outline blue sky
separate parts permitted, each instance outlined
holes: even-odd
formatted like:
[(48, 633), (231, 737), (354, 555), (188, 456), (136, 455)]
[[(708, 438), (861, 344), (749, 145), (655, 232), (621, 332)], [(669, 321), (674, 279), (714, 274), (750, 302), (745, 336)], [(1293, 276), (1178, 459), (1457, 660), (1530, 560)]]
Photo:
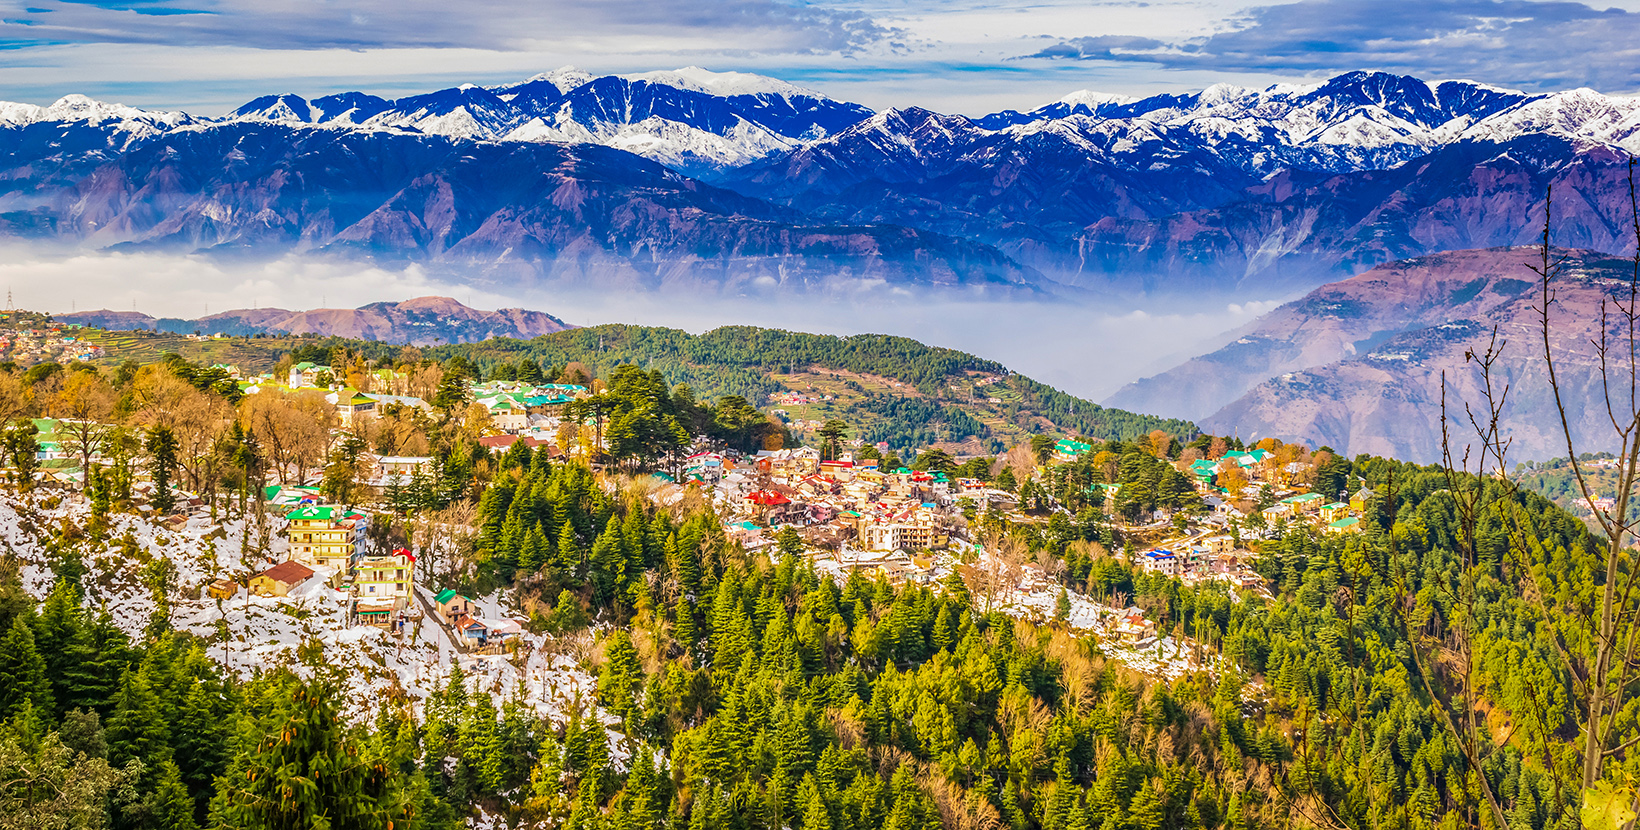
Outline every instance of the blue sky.
[(1615, 94), (1640, 90), (1640, 0), (1590, 5), (1559, 0), (1324, 0), (1258, 4), (1212, 0), (999, 3), (982, 0), (829, 0), (796, 4), (787, 0), (467, 0), (361, 0), (344, 4), (330, 0), (0, 0), (0, 99), (45, 103), (71, 91), (140, 106), (181, 108), (204, 114), (223, 112), (259, 94), (287, 91), (312, 96), (356, 88), (387, 96), (462, 83), (500, 83), (569, 64), (594, 72), (631, 72), (688, 65), (771, 74), (874, 107), (914, 104), (969, 114), (1039, 105), (1081, 88), (1140, 95), (1229, 82), (1252, 86), (1316, 79), (1352, 69), (1384, 69), (1433, 78), (1460, 77), (1535, 91), (1587, 86)]

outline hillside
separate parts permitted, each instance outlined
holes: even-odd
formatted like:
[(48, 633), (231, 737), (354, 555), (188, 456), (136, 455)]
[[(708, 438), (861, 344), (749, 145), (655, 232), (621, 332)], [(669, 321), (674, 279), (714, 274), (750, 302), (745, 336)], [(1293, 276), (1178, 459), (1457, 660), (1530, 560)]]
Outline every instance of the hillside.
[[(728, 394), (739, 395), (756, 405), (787, 410), (792, 419), (813, 423), (839, 417), (862, 429), (860, 435), (904, 450), (932, 443), (963, 444), (992, 451), (1040, 432), (1077, 433), (1096, 438), (1130, 440), (1159, 429), (1185, 439), (1196, 432), (1192, 423), (1109, 408), (1077, 398), (1009, 370), (997, 363), (950, 349), (928, 346), (906, 338), (870, 334), (841, 337), (742, 327), (724, 327), (697, 336), (675, 329), (615, 325), (602, 325), (565, 331), (526, 341), (502, 339), (430, 349), (431, 355), (443, 358), (460, 354), (485, 369), (527, 358), (555, 367), (578, 361), (603, 377), (623, 362), (664, 373), (671, 383), (688, 383), (702, 401)], [(821, 397), (812, 403), (773, 406), (782, 392)]]
[[(597, 377), (608, 377), (621, 363), (661, 372), (669, 384), (688, 384), (700, 401), (714, 401), (723, 395), (738, 395), (765, 411), (781, 409), (793, 433), (802, 438), (830, 418), (841, 418), (857, 429), (854, 436), (885, 443), (902, 452), (937, 443), (965, 456), (996, 451), (1038, 433), (1080, 434), (1096, 438), (1129, 440), (1160, 430), (1187, 440), (1197, 432), (1193, 423), (1100, 406), (1011, 371), (994, 361), (900, 337), (879, 335), (831, 336), (731, 326), (696, 335), (674, 329), (613, 324), (563, 330), (528, 340), (498, 337), (425, 349), (426, 356), (442, 360), (459, 355), (473, 362), (484, 375), (529, 358), (549, 369), (579, 362)], [(127, 360), (152, 364), (172, 352), (196, 364), (231, 364), (252, 375), (269, 371), (284, 357), (324, 363), (338, 347), (374, 360), (394, 358), (402, 349), (396, 344), (339, 337), (255, 336), (203, 337), (145, 330), (114, 331), (92, 328), (78, 332), (79, 340), (103, 350), (96, 362), (114, 366)], [(805, 398), (796, 404), (779, 397), (790, 393)]]
[(192, 320), (169, 318), (158, 319), (137, 312), (100, 310), (53, 315), (61, 322), (81, 324), (107, 330), (142, 330), (243, 336), (266, 333), (319, 335), (414, 345), (480, 341), (493, 337), (529, 338), (570, 328), (569, 324), (547, 313), (517, 308), (483, 311), (470, 308), (449, 297), (423, 297), (399, 302), (376, 302), (356, 309), (314, 309), (300, 312), (274, 308), (231, 310)]
[[(1536, 341), (1536, 276), (1526, 267), (1538, 253), (1528, 248), (1501, 248), (1436, 255), (1394, 263), (1324, 287), (1279, 308), (1232, 335), (1230, 345), (1121, 390), (1109, 403), (1179, 413), (1195, 413), (1205, 428), (1252, 438), (1267, 436), (1331, 446), (1343, 452), (1384, 454), (1428, 464), (1440, 458), (1441, 379), (1444, 371), (1452, 407), (1480, 400), (1479, 377), (1466, 352), (1484, 353), (1494, 326), (1507, 343), (1501, 363), (1502, 378), (1511, 384), (1506, 419), (1511, 426), (1515, 459), (1545, 459), (1565, 452)], [(1598, 373), (1587, 343), (1598, 336), (1601, 301), (1626, 292), (1633, 262), (1587, 251), (1556, 251), (1568, 260), (1555, 297), (1555, 344), (1568, 401), (1598, 401)], [(1603, 409), (1578, 404), (1569, 408), (1576, 436), (1598, 435)]]

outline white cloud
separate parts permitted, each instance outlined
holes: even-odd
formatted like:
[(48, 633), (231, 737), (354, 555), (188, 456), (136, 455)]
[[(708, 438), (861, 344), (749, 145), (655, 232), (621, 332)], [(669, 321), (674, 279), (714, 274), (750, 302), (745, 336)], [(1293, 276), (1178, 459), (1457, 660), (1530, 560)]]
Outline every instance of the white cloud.
[(54, 313), (100, 309), (135, 310), (158, 317), (194, 318), (235, 308), (274, 307), (301, 309), (320, 307), (355, 307), (374, 302), (400, 300), (429, 295), (447, 295), (476, 307), (494, 308), (510, 304), (503, 295), (432, 279), (415, 265), (398, 271), (290, 257), (251, 265), (225, 265), (205, 257), (152, 254), (94, 253), (59, 255), (15, 247), (0, 251), (0, 289), (8, 290), (17, 307)]

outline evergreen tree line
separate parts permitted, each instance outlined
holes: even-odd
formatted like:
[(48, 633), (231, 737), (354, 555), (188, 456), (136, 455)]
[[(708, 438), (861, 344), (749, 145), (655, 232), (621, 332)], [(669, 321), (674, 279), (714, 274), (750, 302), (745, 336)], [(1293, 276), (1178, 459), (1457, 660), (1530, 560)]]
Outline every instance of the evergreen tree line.
[[(1378, 492), (1361, 534), (1323, 536), (1301, 527), (1264, 542), (1258, 565), (1273, 585), (1270, 599), (1141, 573), (1089, 542), (1105, 530), (1094, 506), (1021, 536), (1036, 554), (1069, 588), (1134, 598), (1178, 645), (1215, 665), (1168, 682), (1140, 677), (1103, 658), (1099, 644), (1051, 622), (1034, 624), (983, 611), (961, 578), (904, 586), (856, 572), (842, 583), (815, 573), (794, 533), (782, 533), (775, 557), (750, 556), (725, 538), (715, 517), (698, 509), (666, 510), (601, 482), (582, 465), (531, 458), (494, 475), (481, 495), (476, 573), (558, 601), (544, 625), (569, 631), (598, 620), (597, 694), (551, 722), (458, 674), (427, 702), (421, 722), (391, 704), (367, 727), (342, 724), (334, 687), (272, 671), (244, 684), (222, 674), (208, 659), (209, 642), (168, 631), (161, 612), (137, 644), (80, 605), (72, 554), (61, 558), (58, 587), (38, 610), (8, 578), (0, 653), (0, 798), (21, 799), (17, 757), (102, 772), (92, 803), (118, 827), (289, 827), (294, 817), (331, 809), (335, 827), (443, 827), (476, 805), (511, 818), (574, 828), (738, 827), (842, 830), (933, 826), (1132, 830), (1277, 827), (1426, 828), (1481, 825), (1477, 776), (1488, 778), (1519, 828), (1575, 827), (1578, 792), (1561, 784), (1575, 720), (1553, 650), (1587, 641), (1587, 615), (1544, 620), (1500, 578), (1485, 582), (1477, 708), (1504, 724), (1480, 768), (1471, 768), (1431, 711), (1430, 694), (1451, 694), (1451, 677), (1438, 665), (1422, 676), (1398, 611), (1411, 602), (1416, 636), (1438, 636), (1456, 615), (1458, 517), (1443, 472), (1364, 457), (1346, 466)], [(1591, 536), (1581, 524), (1536, 495), (1514, 495), (1541, 542), (1544, 577), (1572, 608), (1595, 592)], [(1496, 576), (1505, 566), (1498, 524), (1482, 524), (1492, 554), (1471, 566)], [(150, 578), (160, 600), (168, 580), (159, 564)]]

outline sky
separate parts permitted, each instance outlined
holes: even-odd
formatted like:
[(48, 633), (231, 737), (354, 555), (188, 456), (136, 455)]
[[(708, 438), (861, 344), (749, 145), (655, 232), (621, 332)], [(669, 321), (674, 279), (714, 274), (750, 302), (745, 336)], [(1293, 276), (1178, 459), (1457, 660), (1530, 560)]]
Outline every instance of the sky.
[(772, 75), (875, 108), (912, 105), (968, 114), (1034, 107), (1080, 89), (1136, 95), (1192, 90), (1223, 81), (1248, 86), (1315, 80), (1348, 70), (1379, 69), (1433, 78), (1465, 78), (1534, 92), (1588, 86), (1610, 94), (1640, 91), (1640, 0), (1618, 0), (1594, 6), (1561, 0), (1318, 0), (1265, 4), (1208, 0), (991, 2), (987, 0), (476, 0), (114, 0), (0, 0), (0, 99), (44, 104), (71, 92), (143, 107), (219, 114), (264, 93), (293, 92), (311, 97), (354, 88), (388, 97), (464, 83), (499, 84), (570, 64), (595, 73), (636, 72), (692, 65)]

